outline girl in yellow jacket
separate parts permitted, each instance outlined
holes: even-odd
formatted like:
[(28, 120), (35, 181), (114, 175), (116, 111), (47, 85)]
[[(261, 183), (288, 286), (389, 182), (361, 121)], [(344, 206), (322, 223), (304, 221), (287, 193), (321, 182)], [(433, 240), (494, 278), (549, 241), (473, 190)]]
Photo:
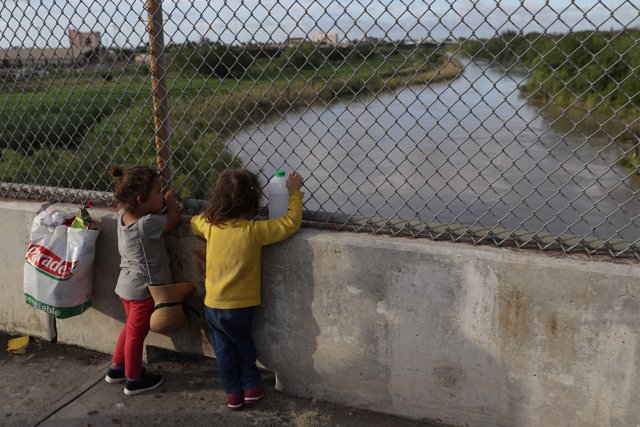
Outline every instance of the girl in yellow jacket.
[(239, 410), (246, 404), (254, 403), (263, 397), (263, 391), (260, 372), (256, 365), (256, 352), (252, 334), (252, 321), (254, 309), (260, 303), (261, 247), (284, 240), (293, 234), (301, 227), (303, 194), (300, 190), (303, 184), (303, 177), (295, 172), (289, 174), (286, 184), (289, 191), (288, 214), (280, 218), (265, 220), (253, 220), (258, 213), (261, 195), (260, 184), (256, 175), (245, 169), (226, 170), (220, 175), (210, 196), (205, 213), (193, 217), (191, 224), (194, 234), (206, 240), (205, 312), (213, 348), (226, 394), (228, 407), (233, 410)]

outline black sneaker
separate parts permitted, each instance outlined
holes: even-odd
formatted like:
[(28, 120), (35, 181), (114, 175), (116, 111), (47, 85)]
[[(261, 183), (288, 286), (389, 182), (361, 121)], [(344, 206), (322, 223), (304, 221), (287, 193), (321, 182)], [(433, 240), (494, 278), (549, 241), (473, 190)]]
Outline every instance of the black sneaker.
[(105, 381), (108, 383), (112, 384), (119, 383), (126, 381), (125, 372), (124, 368), (119, 369), (115, 369), (111, 367), (110, 367), (105, 377)]
[(145, 374), (142, 378), (138, 380), (127, 380), (124, 389), (124, 394), (131, 396), (155, 389), (162, 384), (164, 379), (162, 375), (154, 374)]
[[(110, 367), (105, 377), (105, 382), (112, 384), (120, 383), (126, 381), (125, 370), (124, 368), (120, 369), (115, 369)], [(146, 372), (146, 368), (142, 368), (142, 375), (144, 376)]]

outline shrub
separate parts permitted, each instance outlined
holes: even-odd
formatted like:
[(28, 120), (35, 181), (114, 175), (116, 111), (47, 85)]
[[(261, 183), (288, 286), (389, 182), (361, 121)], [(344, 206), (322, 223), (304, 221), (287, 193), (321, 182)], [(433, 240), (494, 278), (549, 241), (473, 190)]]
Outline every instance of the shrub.
[(319, 69), (326, 59), (321, 50), (317, 48), (315, 44), (306, 42), (292, 48), (285, 49), (283, 58), (282, 59), (284, 67), (292, 67), (298, 70), (314, 69), (315, 70)]
[(207, 76), (213, 76), (221, 78), (225, 78), (230, 76), (241, 77), (247, 72), (252, 62), (252, 57), (243, 49), (225, 45), (217, 45), (210, 48), (203, 48), (201, 52), (202, 63), (196, 65), (199, 72)]

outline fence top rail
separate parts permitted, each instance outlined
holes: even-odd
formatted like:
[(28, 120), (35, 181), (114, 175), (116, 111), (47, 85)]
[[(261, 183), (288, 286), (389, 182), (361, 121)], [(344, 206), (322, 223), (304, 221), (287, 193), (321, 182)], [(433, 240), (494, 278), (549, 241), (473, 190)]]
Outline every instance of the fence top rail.
[[(344, 215), (346, 214), (304, 210), (303, 219), (306, 227), (343, 231), (372, 233), (404, 237), (427, 237), (433, 240), (443, 240), (500, 246), (508, 246), (526, 249), (533, 248), (552, 251), (578, 251), (592, 255), (611, 255), (615, 257), (640, 257), (640, 244), (621, 240), (606, 241), (593, 236), (580, 236), (565, 234), (558, 236), (548, 233), (533, 234), (523, 229), (510, 230), (499, 227), (488, 228), (457, 223), (441, 223), (436, 220), (425, 222), (418, 220), (409, 221), (399, 218), (386, 218), (378, 216)], [(0, 191), (15, 199), (47, 200), (51, 203), (75, 203), (82, 204), (91, 201), (99, 205), (116, 207), (117, 203), (112, 192), (100, 192), (57, 187), (35, 186), (28, 186), (12, 183), (0, 182)], [(180, 199), (181, 214), (191, 216), (200, 213), (205, 209), (207, 201), (198, 199)], [(268, 215), (265, 206), (256, 219), (266, 219)]]

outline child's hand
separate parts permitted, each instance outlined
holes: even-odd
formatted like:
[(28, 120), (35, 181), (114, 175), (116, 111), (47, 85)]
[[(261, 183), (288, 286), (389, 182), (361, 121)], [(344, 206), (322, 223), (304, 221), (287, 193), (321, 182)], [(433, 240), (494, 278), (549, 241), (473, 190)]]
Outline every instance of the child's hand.
[(166, 210), (167, 218), (167, 222), (163, 231), (165, 233), (174, 229), (181, 223), (181, 219), (180, 210), (176, 201), (177, 195), (175, 191), (171, 187), (167, 187), (164, 194)]
[(164, 194), (165, 200), (175, 200), (176, 197), (175, 192), (171, 187), (167, 187)]
[(183, 207), (184, 207), (184, 203), (181, 198), (179, 192), (170, 187), (167, 187), (165, 191), (164, 198), (165, 196), (165, 204), (172, 203), (176, 203), (178, 207), (178, 210), (182, 211)]
[(286, 182), (286, 186), (289, 191), (299, 191), (302, 186), (304, 181), (303, 176), (296, 172), (291, 172), (288, 176)]

